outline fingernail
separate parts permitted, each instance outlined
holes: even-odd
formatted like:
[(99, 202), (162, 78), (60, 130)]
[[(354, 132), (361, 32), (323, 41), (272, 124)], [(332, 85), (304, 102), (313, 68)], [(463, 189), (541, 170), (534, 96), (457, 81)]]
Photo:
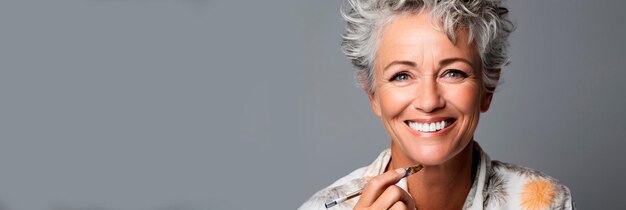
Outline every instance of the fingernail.
[(399, 169), (395, 169), (395, 170), (398, 174), (405, 175), (406, 171), (404, 168), (397, 168)]

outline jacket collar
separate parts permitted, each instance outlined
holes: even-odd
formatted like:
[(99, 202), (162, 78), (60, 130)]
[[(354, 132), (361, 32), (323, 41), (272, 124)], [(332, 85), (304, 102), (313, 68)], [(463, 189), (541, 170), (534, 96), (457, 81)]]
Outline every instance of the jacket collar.
[[(487, 171), (491, 169), (491, 162), (490, 158), (482, 149), (478, 143), (474, 141), (473, 156), (477, 156), (478, 164), (476, 164), (477, 170), (476, 168), (477, 173), (473, 181), (472, 186), (465, 201), (463, 209), (471, 210), (478, 209), (482, 209), (484, 198), (483, 193), (486, 181), (487, 181)], [(391, 152), (389, 148), (381, 152), (374, 162), (371, 163), (366, 169), (363, 176), (373, 177), (384, 173), (391, 159)], [(407, 191), (407, 185), (406, 178), (402, 178), (396, 185)], [(479, 205), (472, 205), (477, 204)]]

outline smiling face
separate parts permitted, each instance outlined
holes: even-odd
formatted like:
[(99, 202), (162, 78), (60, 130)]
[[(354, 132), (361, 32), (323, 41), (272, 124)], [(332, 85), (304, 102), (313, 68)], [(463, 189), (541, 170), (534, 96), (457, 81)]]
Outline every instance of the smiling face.
[(480, 112), (488, 111), (491, 95), (483, 91), (480, 74), (481, 62), (477, 51), (473, 45), (468, 45), (466, 32), (462, 31), (458, 33), (456, 44), (452, 43), (444, 33), (435, 29), (431, 23), (428, 14), (421, 13), (417, 15), (407, 15), (399, 16), (384, 27), (375, 60), (374, 73), (374, 91), (369, 96), (374, 113), (380, 117), (392, 140), (391, 148), (393, 157), (409, 163), (420, 163), (426, 165), (440, 165), (451, 159), (462, 151), (472, 139), (478, 122)]

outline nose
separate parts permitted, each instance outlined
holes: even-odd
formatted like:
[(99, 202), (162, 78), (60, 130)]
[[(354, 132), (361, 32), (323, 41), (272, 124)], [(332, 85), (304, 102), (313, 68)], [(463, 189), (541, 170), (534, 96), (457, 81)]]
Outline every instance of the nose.
[(431, 79), (423, 80), (417, 87), (416, 96), (413, 102), (413, 106), (417, 109), (427, 113), (433, 112), (444, 107), (445, 105), (445, 101), (441, 94), (441, 90), (438, 86), (435, 78)]

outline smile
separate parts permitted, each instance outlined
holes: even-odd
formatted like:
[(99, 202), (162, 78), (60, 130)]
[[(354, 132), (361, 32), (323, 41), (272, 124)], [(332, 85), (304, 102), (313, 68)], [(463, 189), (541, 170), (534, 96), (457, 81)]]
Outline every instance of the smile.
[(457, 119), (450, 118), (449, 119), (433, 122), (416, 122), (408, 120), (404, 122), (410, 127), (410, 128), (417, 131), (429, 133), (432, 132), (436, 132), (448, 127), (453, 124), (456, 120)]

